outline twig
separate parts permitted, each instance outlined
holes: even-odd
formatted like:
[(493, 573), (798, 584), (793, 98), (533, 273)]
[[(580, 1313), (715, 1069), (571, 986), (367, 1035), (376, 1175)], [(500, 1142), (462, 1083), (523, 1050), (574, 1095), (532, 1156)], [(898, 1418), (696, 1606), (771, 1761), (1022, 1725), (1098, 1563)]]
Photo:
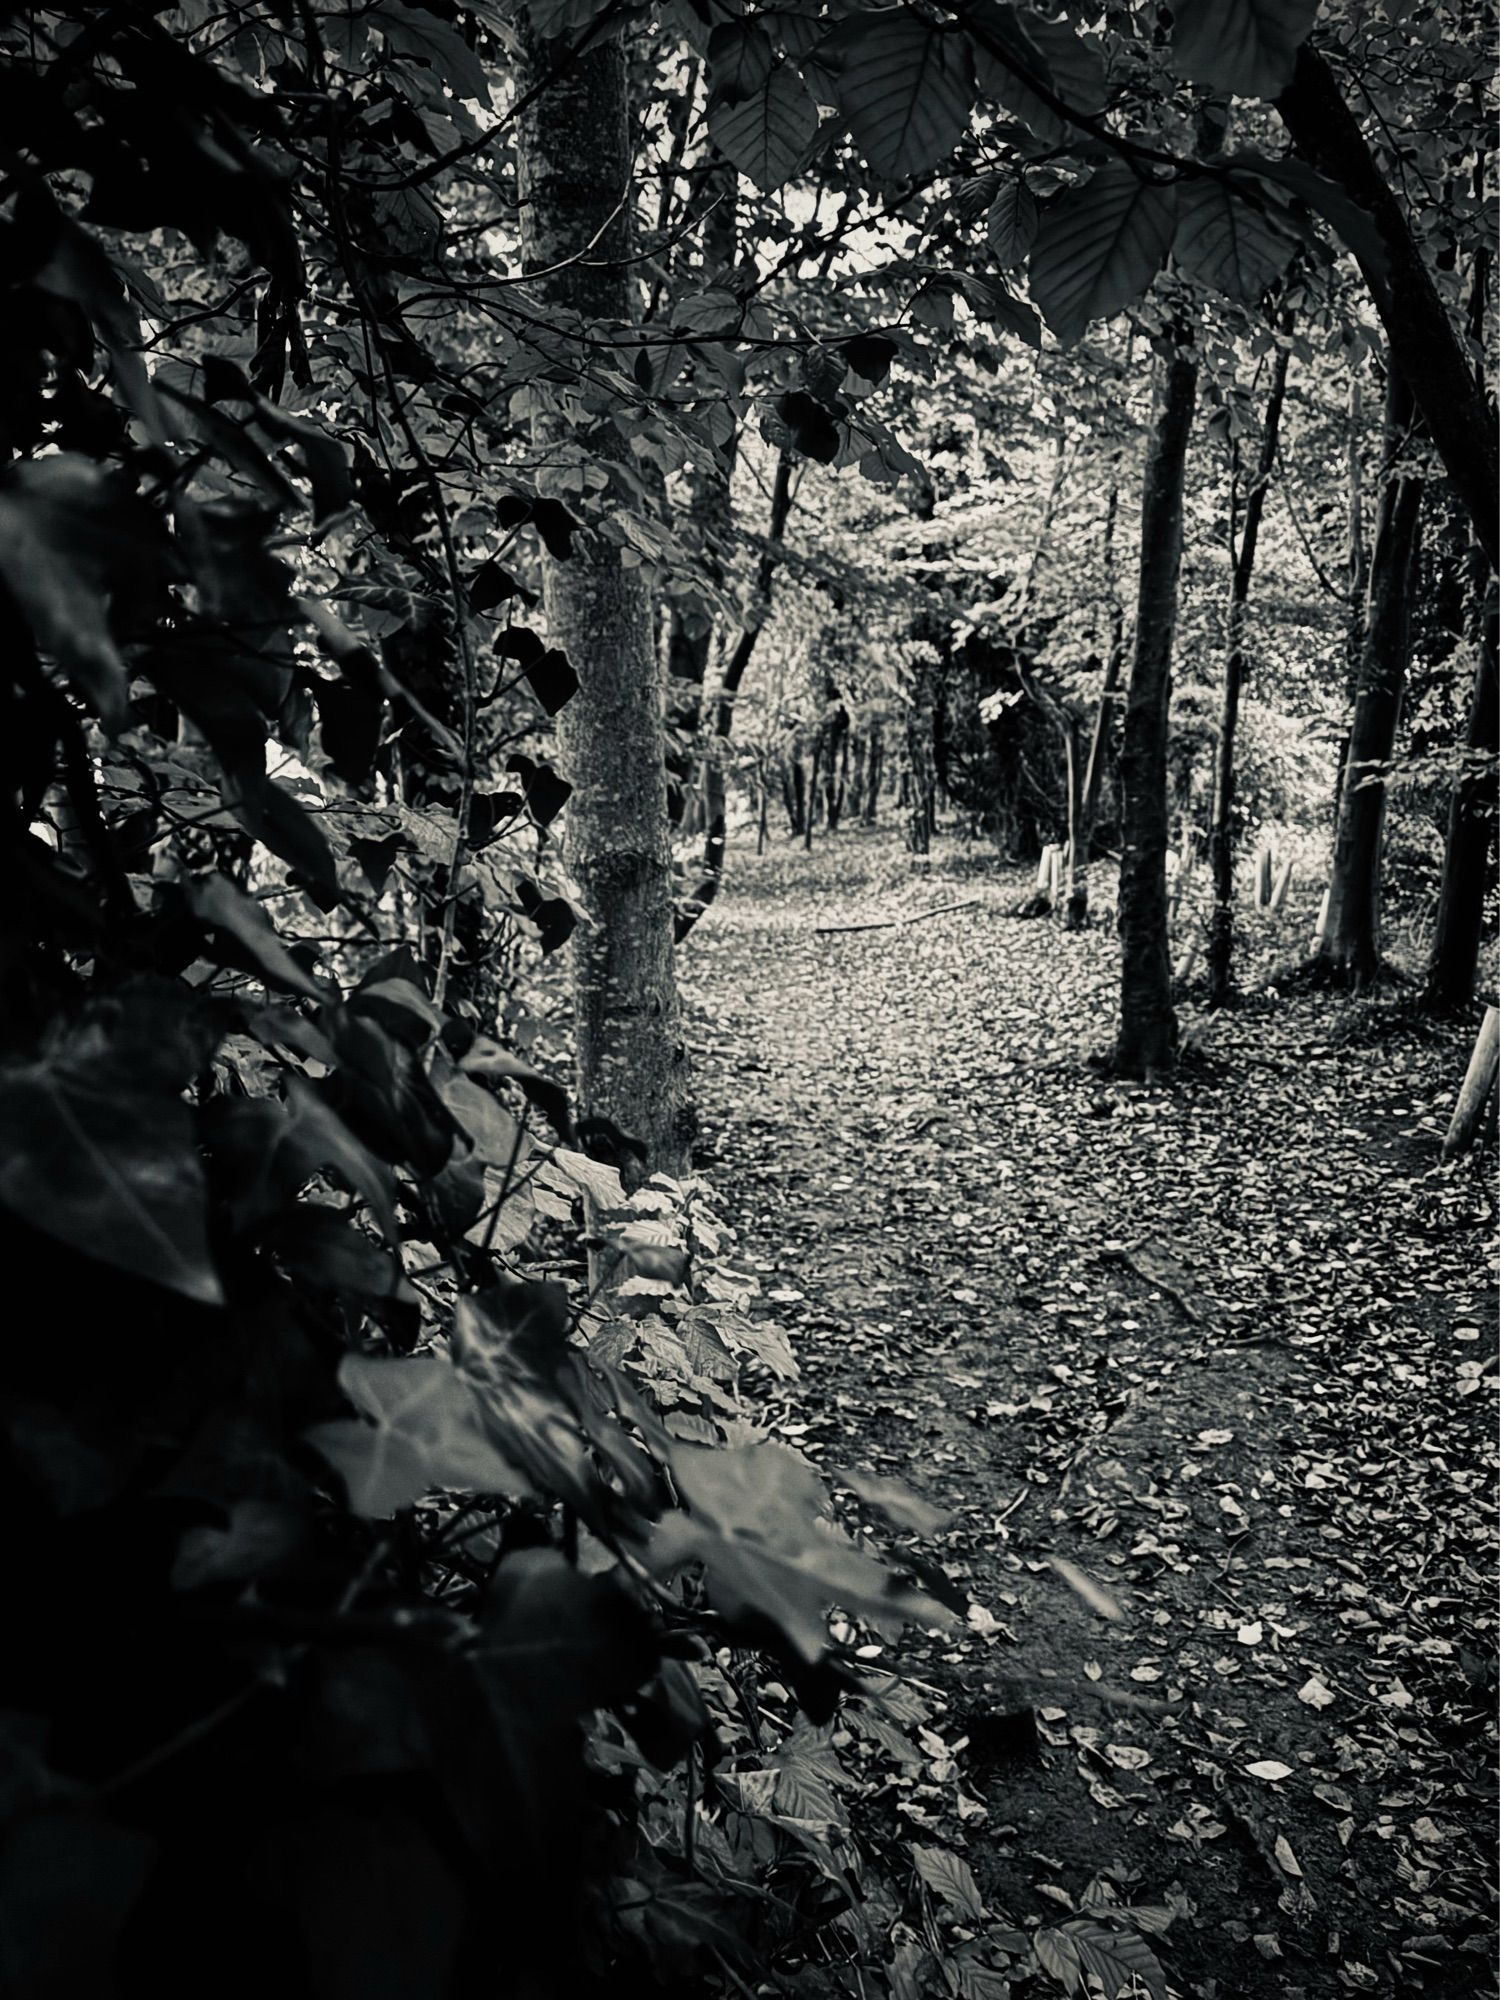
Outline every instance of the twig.
[(935, 917), (976, 906), (981, 899), (971, 898), (962, 901), (940, 906), (908, 916), (891, 919), (844, 925), (819, 926), (815, 928), (814, 935), (823, 936), (864, 932), (888, 928), (903, 927)]

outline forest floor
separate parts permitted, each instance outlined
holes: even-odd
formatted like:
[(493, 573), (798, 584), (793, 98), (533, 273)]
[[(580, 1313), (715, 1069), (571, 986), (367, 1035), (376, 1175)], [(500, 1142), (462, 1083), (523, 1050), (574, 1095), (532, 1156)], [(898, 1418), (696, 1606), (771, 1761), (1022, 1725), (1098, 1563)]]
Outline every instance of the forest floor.
[[(801, 1362), (802, 1378), (760, 1414), (811, 1459), (897, 1475), (948, 1512), (947, 1528), (910, 1547), (943, 1566), (972, 1601), (967, 1626), (892, 1640), (878, 1661), (941, 1695), (937, 1723), (968, 1803), (952, 1824), (991, 1906), (1019, 1925), (1072, 1908), (1095, 1871), (1114, 1866), (1127, 1900), (1171, 1903), (1179, 1915), (1159, 1947), (1175, 1991), (1203, 1999), (1492, 1993), (1495, 1295), (1491, 1209), (1473, 1163), (1442, 1169), (1437, 1154), (1473, 1030), (1424, 1025), (1402, 1001), (1267, 990), (1266, 973), (1306, 942), (1311, 912), (1249, 918), (1251, 993), (1232, 1011), (1183, 1010), (1191, 1048), (1172, 1087), (1124, 1087), (1092, 1067), (1115, 1023), (1117, 945), (1104, 924), (1081, 934), (1007, 915), (1030, 881), (978, 849), (947, 842), (920, 875), (886, 837), (855, 833), (802, 853), (732, 854), (731, 886), (683, 954), (705, 1128), (704, 1162)], [(896, 928), (816, 934), (971, 899), (973, 906)], [(935, 1811), (919, 1784), (900, 1806), (917, 1835)], [(1088, 1578), (1116, 1602), (1114, 1619), (1090, 1607)]]

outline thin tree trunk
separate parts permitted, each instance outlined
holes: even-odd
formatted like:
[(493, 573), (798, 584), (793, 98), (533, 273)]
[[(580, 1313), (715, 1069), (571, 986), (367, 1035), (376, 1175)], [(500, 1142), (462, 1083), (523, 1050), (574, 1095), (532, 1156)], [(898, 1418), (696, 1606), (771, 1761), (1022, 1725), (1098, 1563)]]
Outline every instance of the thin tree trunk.
[(866, 826), (875, 824), (884, 768), (884, 737), (883, 724), (878, 720), (872, 722), (868, 752), (862, 822)]
[(1410, 647), (1410, 580), (1420, 521), (1422, 481), (1398, 468), (1412, 414), (1412, 400), (1393, 359), (1388, 380), (1386, 436), (1387, 465), (1374, 538), (1360, 670), (1335, 839), (1327, 920), (1319, 953), (1319, 960), (1356, 987), (1374, 978), (1379, 966), (1379, 889), (1382, 836), (1387, 788), (1383, 773), (1394, 751)]
[[(722, 882), (726, 840), (727, 808), (725, 743), (732, 733), (736, 700), (759, 636), (769, 615), (774, 578), (781, 555), (786, 524), (791, 505), (791, 457), (781, 454), (773, 482), (767, 540), (758, 561), (749, 618), (725, 664), (714, 705), (713, 738), (704, 761), (704, 818), (706, 833), (702, 862), (703, 877), (676, 917), (675, 938), (680, 944), (713, 901)], [(803, 831), (801, 822), (794, 823), (794, 832)]]
[(1087, 915), (1087, 863), (1083, 805), (1085, 774), (1082, 750), (1080, 717), (1071, 707), (1065, 710), (1064, 739), (1068, 812), (1068, 837), (1064, 855), (1066, 894), (1064, 901), (1064, 925), (1069, 931), (1084, 928)]
[[(559, 743), (572, 790), (567, 813), (566, 858), (586, 911), (572, 942), (576, 1056), (580, 1112), (609, 1120), (643, 1143), (650, 1170), (679, 1174), (688, 1168), (693, 1122), (673, 958), (674, 913), (664, 748), (663, 691), (647, 583), (601, 535), (585, 534), (568, 560), (544, 562), (544, 596), (550, 632), (574, 665), (581, 685), (558, 719)], [(519, 189), (523, 249), (538, 302), (606, 327), (632, 319), (629, 200), (633, 162), (626, 54), (620, 42), (590, 48), (558, 72), (553, 50), (543, 43), (529, 53), (532, 75), (550, 80), (518, 118)], [(567, 419), (542, 415), (534, 425), (541, 448), (578, 438)], [(600, 454), (624, 448), (603, 428), (589, 443)]]
[(842, 818), (848, 781), (850, 724), (847, 709), (840, 703), (833, 715), (830, 726), (830, 743), (825, 784), (827, 829), (830, 834), (836, 833)]
[(1386, 180), (1325, 59), (1307, 42), (1298, 52), (1292, 81), (1276, 101), (1276, 107), (1301, 156), (1339, 185), (1373, 220), (1386, 255), (1383, 266), (1363, 254), (1358, 257), (1389, 342), (1392, 364), (1402, 374), (1493, 569), (1500, 568), (1500, 454), (1495, 411), (1476, 378), (1452, 320), (1439, 295), (1402, 202)]
[(1122, 731), (1121, 772), (1124, 800), (1118, 924), (1122, 950), (1121, 1011), (1114, 1066), (1121, 1075), (1138, 1078), (1169, 1069), (1176, 1058), (1177, 1022), (1172, 1003), (1165, 859), (1168, 842), (1167, 745), (1171, 666), (1182, 543), (1186, 452), (1196, 404), (1198, 367), (1191, 345), (1180, 340), (1167, 367), (1162, 400), (1152, 433), (1143, 486), (1140, 572), (1134, 655)]
[(787, 792), (787, 801), (790, 833), (794, 837), (800, 837), (805, 829), (807, 815), (806, 794), (806, 774), (799, 750), (795, 748), (788, 762), (789, 788)]
[(1103, 537), (1103, 561), (1106, 583), (1111, 599), (1110, 639), (1102, 671), (1093, 726), (1078, 800), (1077, 823), (1066, 913), (1066, 928), (1081, 929), (1087, 923), (1089, 870), (1094, 829), (1112, 732), (1112, 716), (1124, 662), (1124, 606), (1115, 584), (1115, 540), (1119, 498), (1118, 472), (1111, 478)]
[[(1362, 459), (1363, 390), (1357, 363), (1351, 375), (1348, 400), (1348, 430), (1346, 454), (1347, 500), (1346, 578), (1347, 608), (1345, 637), (1346, 697), (1351, 713), (1359, 676), (1369, 578), (1369, 554), (1364, 521), (1364, 479)], [(1333, 823), (1337, 825), (1349, 748), (1347, 728), (1339, 744), (1333, 799)]]
[(856, 823), (860, 821), (863, 805), (865, 774), (868, 740), (863, 728), (852, 732), (849, 781), (847, 795), (847, 808), (850, 819)]
[(812, 848), (819, 793), (819, 779), (824, 756), (826, 731), (821, 724), (814, 740), (811, 768), (806, 788), (806, 813), (804, 831), (804, 850), (810, 852)]
[(1500, 647), (1500, 619), (1492, 596), (1482, 607), (1478, 621), (1478, 655), (1466, 735), (1467, 764), (1455, 783), (1450, 807), (1436, 931), (1426, 979), (1425, 1004), (1432, 1009), (1462, 1009), (1472, 1002), (1483, 926), (1484, 897), (1490, 841), (1494, 827), (1494, 756), (1500, 722), (1500, 691), (1497, 687), (1497, 651)]
[[(1233, 815), (1236, 738), (1242, 690), (1246, 672), (1246, 636), (1249, 598), (1261, 524), (1275, 461), (1287, 379), (1289, 347), (1278, 345), (1266, 408), (1259, 458), (1246, 502), (1240, 545), (1234, 560), (1228, 621), (1228, 641), (1219, 731), (1215, 752), (1213, 810), (1209, 849), (1213, 896), (1208, 953), (1208, 998), (1210, 1006), (1220, 1006), (1227, 1000), (1231, 985), (1234, 933), (1234, 838)], [(1187, 865), (1186, 841), (1182, 858)]]

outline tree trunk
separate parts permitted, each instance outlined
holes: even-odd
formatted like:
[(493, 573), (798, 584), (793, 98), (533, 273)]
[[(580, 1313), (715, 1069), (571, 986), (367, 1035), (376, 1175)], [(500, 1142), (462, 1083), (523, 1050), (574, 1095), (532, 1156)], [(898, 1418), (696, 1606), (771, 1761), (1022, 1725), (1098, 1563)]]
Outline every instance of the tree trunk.
[(846, 804), (849, 817), (853, 822), (858, 823), (862, 815), (866, 759), (868, 746), (867, 733), (863, 729), (852, 731), (849, 779)]
[(1357, 988), (1375, 976), (1379, 966), (1379, 880), (1386, 788), (1383, 772), (1394, 750), (1410, 647), (1410, 579), (1420, 520), (1422, 480), (1401, 471), (1398, 463), (1412, 415), (1412, 399), (1393, 360), (1388, 381), (1386, 436), (1387, 467), (1375, 530), (1360, 668), (1336, 831), (1327, 920), (1319, 952), (1320, 961)]
[(1125, 707), (1120, 764), (1124, 801), (1118, 925), (1122, 950), (1121, 1014), (1114, 1059), (1119, 1074), (1138, 1078), (1171, 1068), (1176, 1056), (1177, 1022), (1172, 1004), (1165, 859), (1168, 841), (1167, 744), (1171, 665), (1182, 544), (1185, 465), (1197, 394), (1197, 360), (1189, 344), (1180, 340), (1168, 364), (1161, 405), (1153, 429), (1143, 484), (1140, 571), (1134, 657)]
[(1439, 295), (1403, 205), (1387, 181), (1324, 58), (1306, 42), (1298, 52), (1292, 81), (1275, 105), (1301, 156), (1340, 186), (1373, 220), (1385, 252), (1385, 264), (1356, 252), (1387, 336), (1393, 365), (1403, 375), (1492, 568), (1500, 569), (1500, 451), (1494, 410), (1474, 374), (1452, 320)]
[(835, 834), (842, 819), (849, 774), (849, 745), (850, 725), (847, 709), (840, 703), (834, 712), (830, 726), (830, 745), (827, 762), (826, 788), (826, 820), (828, 833)]
[[(1346, 697), (1351, 710), (1358, 683), (1369, 575), (1369, 556), (1364, 523), (1364, 477), (1362, 459), (1363, 392), (1357, 366), (1351, 377), (1348, 400), (1346, 581), (1347, 611), (1345, 637)], [(1333, 796), (1333, 822), (1336, 828), (1349, 749), (1347, 729), (1339, 744)]]
[(1068, 804), (1068, 838), (1064, 854), (1066, 893), (1064, 904), (1064, 926), (1071, 931), (1084, 928), (1087, 918), (1087, 838), (1084, 826), (1084, 791), (1086, 776), (1082, 751), (1080, 718), (1071, 707), (1065, 710), (1064, 739)]
[(1500, 618), (1492, 595), (1480, 611), (1476, 670), (1466, 735), (1468, 762), (1455, 784), (1450, 807), (1436, 933), (1429, 963), (1424, 1000), (1434, 1010), (1466, 1008), (1473, 999), (1477, 961), (1483, 928), (1483, 911), (1489, 847), (1494, 824), (1494, 756), (1500, 720), (1500, 700), (1497, 696), (1497, 644), (1500, 639)]
[(919, 661), (906, 720), (906, 774), (909, 781), (907, 845), (913, 856), (928, 856), (936, 817), (936, 782), (933, 737), (933, 706), (930, 673), (926, 661)]
[(795, 837), (801, 836), (805, 831), (807, 820), (807, 797), (806, 774), (799, 750), (794, 750), (789, 762), (789, 773), (790, 785), (787, 797), (790, 832)]
[(1236, 736), (1246, 661), (1245, 645), (1248, 603), (1261, 524), (1277, 450), (1280, 421), (1285, 398), (1289, 348), (1277, 346), (1258, 462), (1246, 502), (1240, 545), (1234, 560), (1228, 621), (1228, 641), (1219, 731), (1215, 753), (1213, 807), (1209, 852), (1213, 896), (1208, 955), (1208, 998), (1210, 1006), (1218, 1007), (1227, 1000), (1231, 986), (1233, 950), (1234, 837), (1233, 806)]
[(867, 826), (875, 824), (884, 767), (884, 741), (883, 724), (878, 720), (871, 722), (862, 815), (862, 824)]
[(819, 779), (825, 751), (826, 728), (821, 724), (814, 740), (811, 768), (806, 787), (806, 809), (804, 831), (804, 850), (811, 852), (819, 797)]
[(1095, 823), (1112, 732), (1112, 716), (1124, 662), (1124, 607), (1116, 588), (1115, 537), (1119, 498), (1118, 471), (1110, 484), (1103, 538), (1103, 562), (1106, 585), (1111, 597), (1110, 637), (1101, 675), (1096, 712), (1078, 798), (1077, 821), (1065, 923), (1068, 929), (1081, 929), (1086, 925), (1088, 908), (1088, 876)]
[[(544, 562), (544, 597), (550, 632), (573, 664), (581, 685), (556, 725), (563, 762), (573, 788), (567, 811), (566, 858), (586, 910), (572, 941), (576, 1060), (580, 1114), (610, 1120), (643, 1143), (651, 1170), (681, 1175), (689, 1164), (693, 1121), (675, 978), (673, 888), (668, 828), (662, 686), (649, 593), (641, 573), (624, 567), (619, 549), (596, 534), (586, 534), (566, 561)], [(551, 79), (518, 117), (519, 190), (523, 250), (539, 303), (610, 327), (632, 319), (630, 193), (633, 158), (625, 49), (616, 42), (591, 48), (558, 71), (555, 50), (543, 43), (529, 51), (532, 76)], [(579, 435), (561, 414), (535, 419), (536, 443), (543, 449)], [(623, 450), (622, 443), (604, 427), (588, 441), (600, 458)]]

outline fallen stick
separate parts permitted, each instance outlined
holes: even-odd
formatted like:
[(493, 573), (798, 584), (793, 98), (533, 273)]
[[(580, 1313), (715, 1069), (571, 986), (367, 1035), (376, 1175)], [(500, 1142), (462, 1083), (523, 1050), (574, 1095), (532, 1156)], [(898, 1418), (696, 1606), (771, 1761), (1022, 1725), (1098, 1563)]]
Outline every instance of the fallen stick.
[(971, 898), (899, 918), (852, 924), (815, 927), (814, 935), (819, 936), (864, 932), (888, 928), (902, 927), (942, 915), (976, 906), (981, 899)]

